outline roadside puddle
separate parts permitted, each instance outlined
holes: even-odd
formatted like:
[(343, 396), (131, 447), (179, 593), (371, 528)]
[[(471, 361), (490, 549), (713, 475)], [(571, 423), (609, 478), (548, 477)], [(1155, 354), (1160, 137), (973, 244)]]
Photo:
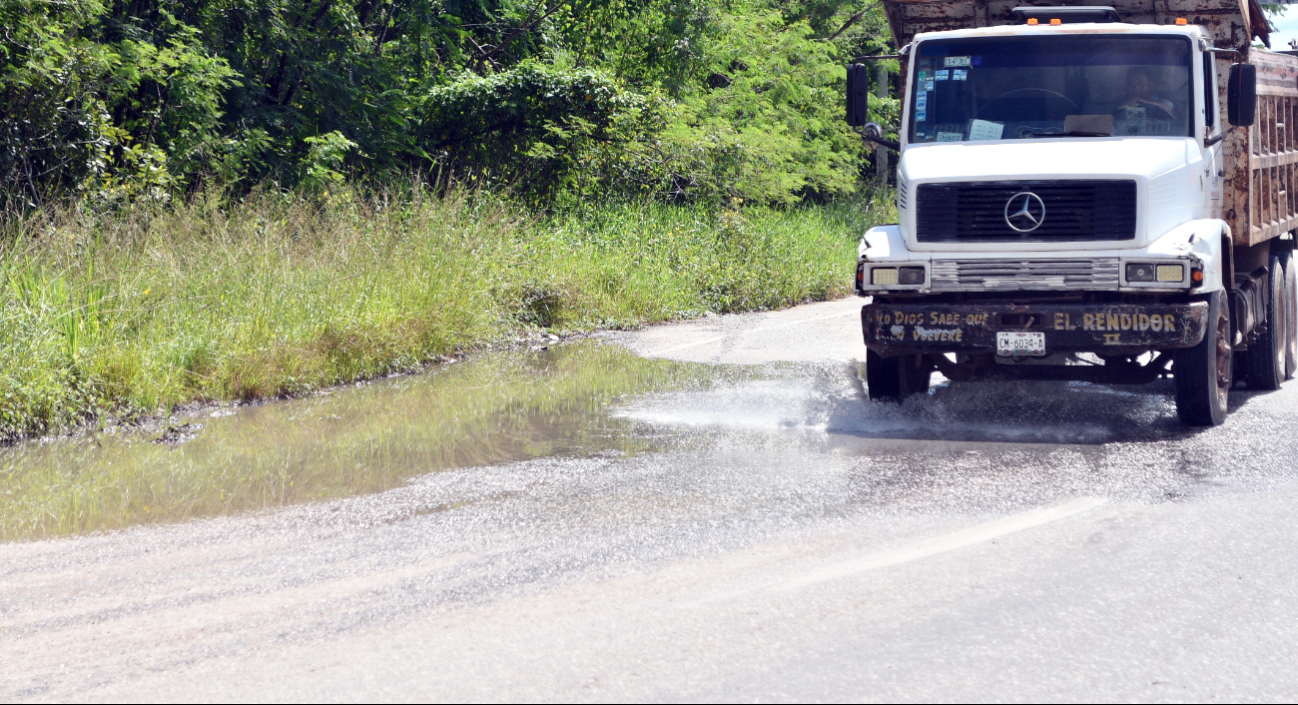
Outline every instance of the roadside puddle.
[(0, 540), (25, 540), (168, 522), (379, 492), (432, 472), (549, 457), (573, 457), (687, 450), (706, 458), (719, 448), (769, 451), (789, 441), (810, 452), (862, 457), (865, 476), (886, 477), (902, 466), (912, 476), (945, 477), (951, 468), (988, 453), (1016, 452), (1048, 464), (1052, 453), (1064, 450), (1102, 465), (1113, 442), (1165, 440), (1175, 422), (1166, 390), (1119, 391), (1092, 385), (1054, 385), (1055, 395), (1041, 394), (1044, 387), (967, 383), (895, 404), (864, 404), (858, 371), (849, 365), (802, 364), (720, 365), (640, 357), (617, 344), (583, 340), (547, 350), (485, 353), (419, 374), (338, 388), (307, 398), (179, 416), (148, 432), (123, 428), (73, 438), (33, 441), (0, 450)]
[(124, 429), (72, 438), (26, 442), (0, 451), (0, 540), (23, 540), (195, 518), (381, 491), (423, 474), (451, 468), (489, 465), (548, 456), (644, 452), (671, 441), (634, 420), (610, 414), (613, 405), (647, 394), (707, 389), (721, 381), (753, 378), (755, 370), (638, 357), (619, 346), (586, 341), (539, 351), (484, 354), (425, 373), (339, 388), (312, 397), (240, 408), (236, 414), (224, 409), (177, 418), (166, 429), (149, 434)]

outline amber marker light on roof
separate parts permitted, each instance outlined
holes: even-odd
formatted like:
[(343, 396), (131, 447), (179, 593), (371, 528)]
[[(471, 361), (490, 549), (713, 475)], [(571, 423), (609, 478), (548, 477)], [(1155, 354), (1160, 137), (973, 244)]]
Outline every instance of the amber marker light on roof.
[(1057, 26), (1062, 24), (1062, 20), (1058, 18), (1052, 18), (1049, 23), (1053, 26)]
[(1034, 26), (1039, 24), (1039, 20), (1036, 18), (1029, 18), (1027, 19), (1027, 23), (1028, 25), (1032, 25)]
[(1181, 26), (1187, 25), (1187, 21), (1186, 18), (1178, 18), (1174, 21), (1176, 25)]

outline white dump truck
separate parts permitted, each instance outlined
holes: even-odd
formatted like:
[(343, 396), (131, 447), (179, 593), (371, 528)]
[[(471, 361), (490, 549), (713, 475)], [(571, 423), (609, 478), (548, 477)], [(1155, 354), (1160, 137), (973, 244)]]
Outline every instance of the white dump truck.
[(1242, 381), (1249, 389), (1274, 390), (1298, 370), (1293, 231), (1298, 227), (1298, 57), (1257, 48), (1269, 39), (1261, 8), (1252, 0), (1134, 0), (1123, 6), (1026, 6), (1000, 0), (884, 0), (900, 61), (903, 110), (896, 143), (866, 117), (870, 56), (848, 67), (848, 122), (863, 127), (864, 138), (900, 151), (895, 177), (899, 223), (872, 228), (862, 237), (856, 274), (856, 293), (871, 300), (862, 308), (869, 398), (895, 400), (928, 390), (934, 370), (955, 381), (980, 377), (1084, 380), (1108, 383), (1148, 383), (1171, 374), (1179, 417), (1188, 425), (1222, 424), (1230, 389)]

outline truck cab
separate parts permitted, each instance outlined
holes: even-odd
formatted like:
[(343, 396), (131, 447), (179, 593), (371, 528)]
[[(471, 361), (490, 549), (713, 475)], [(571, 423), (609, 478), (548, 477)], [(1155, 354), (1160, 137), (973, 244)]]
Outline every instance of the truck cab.
[[(927, 390), (934, 370), (953, 380), (1006, 377), (1146, 384), (1163, 375), (1173, 376), (1179, 416), (1190, 425), (1216, 425), (1225, 420), (1229, 390), (1242, 380), (1255, 389), (1275, 389), (1298, 368), (1291, 250), (1298, 213), (1289, 180), (1298, 157), (1288, 116), (1298, 117), (1298, 58), (1236, 45), (1238, 23), (1180, 17), (1130, 23), (1113, 7), (1001, 7), (1000, 15), (974, 12), (951, 28), (902, 34), (903, 107), (897, 142), (896, 197), (899, 222), (866, 231), (860, 244), (855, 290), (871, 301), (862, 308), (869, 396), (892, 401)], [(864, 70), (849, 71), (849, 122), (861, 123)], [(894, 33), (907, 26), (906, 2), (890, 3)], [(865, 136), (883, 144), (878, 126), (866, 125)], [(1249, 5), (1224, 5), (1244, 21)]]

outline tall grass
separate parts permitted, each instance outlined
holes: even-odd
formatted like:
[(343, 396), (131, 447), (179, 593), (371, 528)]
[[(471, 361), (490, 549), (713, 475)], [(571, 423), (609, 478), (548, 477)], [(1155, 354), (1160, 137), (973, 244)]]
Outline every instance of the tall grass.
[(323, 200), (269, 193), (234, 202), (211, 195), (165, 208), (138, 207), (106, 215), (68, 206), (4, 219), (0, 239), (0, 439), (55, 432), (98, 415), (152, 414), (189, 401), (245, 399), (291, 394), (416, 366), (445, 355), (544, 329), (561, 333), (637, 325), (716, 312), (769, 308), (845, 294), (850, 288), (855, 242), (864, 228), (890, 215), (882, 199), (806, 209), (733, 211), (649, 203), (592, 206), (542, 218), (490, 197), (460, 193), (434, 198), (415, 193), (407, 196), (346, 194)]

